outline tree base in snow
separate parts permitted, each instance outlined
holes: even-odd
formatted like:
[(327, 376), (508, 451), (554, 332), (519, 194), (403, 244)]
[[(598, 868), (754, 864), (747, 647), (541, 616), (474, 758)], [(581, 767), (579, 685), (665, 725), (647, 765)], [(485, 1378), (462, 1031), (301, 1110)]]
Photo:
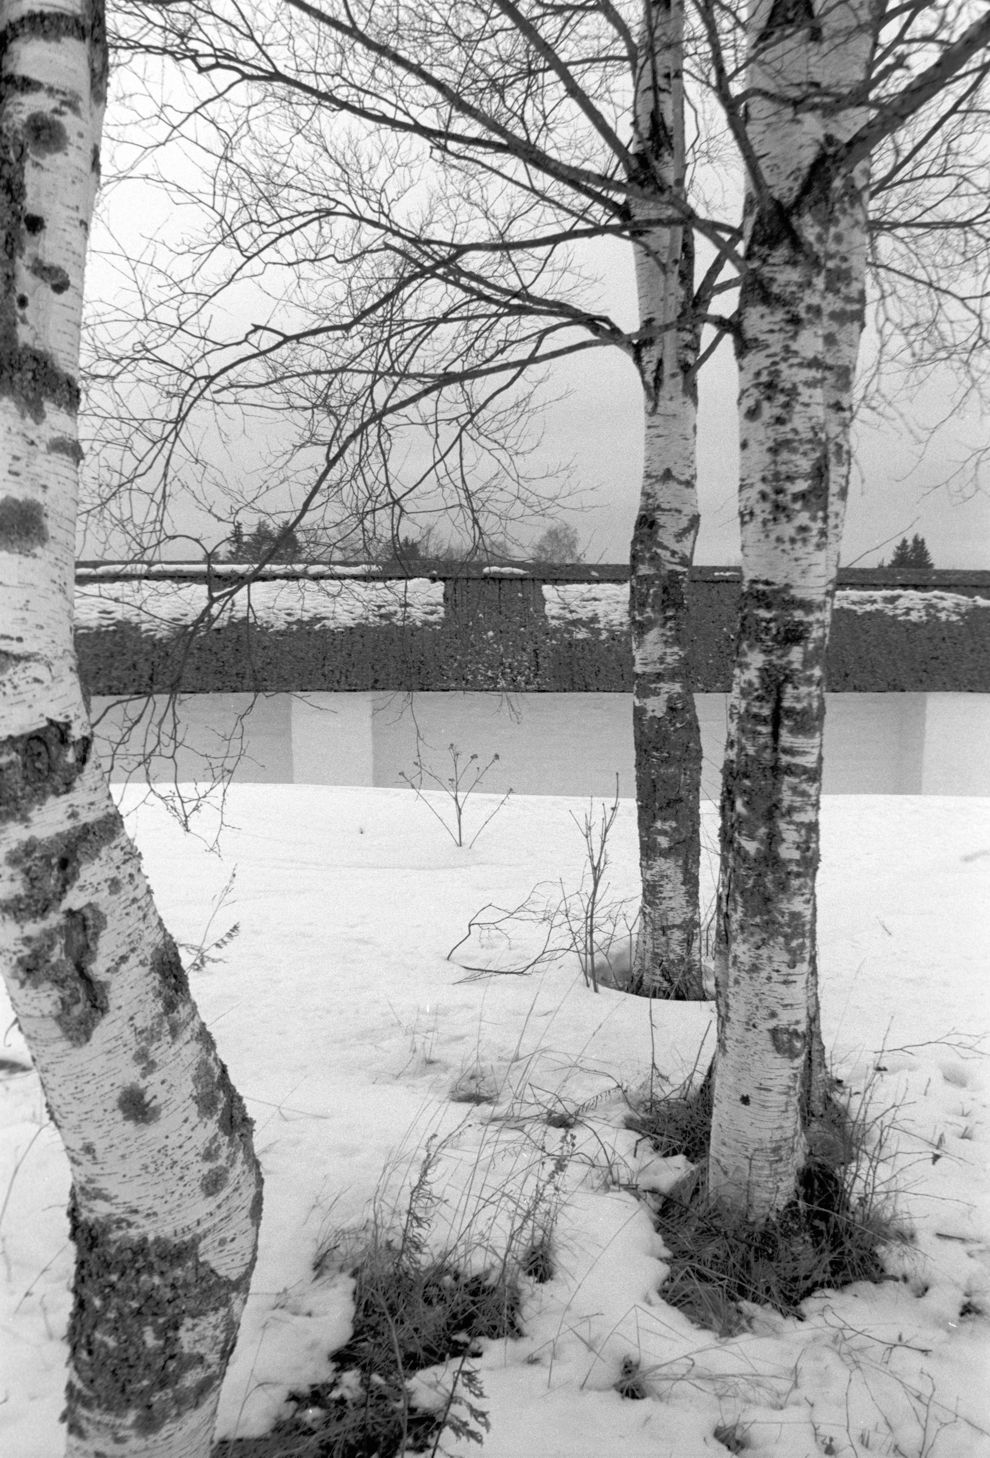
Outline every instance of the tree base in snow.
[(657, 980), (646, 973), (627, 943), (623, 943), (594, 959), (595, 982), (600, 986), (606, 986), (635, 996), (670, 1001), (704, 1001), (710, 996), (704, 985), (704, 977), (700, 962), (678, 971), (674, 969)]
[(703, 1171), (695, 1171), (681, 1189), (664, 1198), (654, 1220), (669, 1254), (670, 1272), (660, 1291), (664, 1300), (682, 1310), (697, 1325), (727, 1336), (750, 1326), (750, 1306), (768, 1307), (784, 1315), (801, 1317), (801, 1302), (819, 1290), (841, 1288), (860, 1281), (875, 1283), (892, 1280), (882, 1260), (883, 1247), (908, 1238), (888, 1216), (851, 1197), (841, 1174), (824, 1163), (809, 1163), (802, 1172), (800, 1196), (775, 1218), (758, 1227), (742, 1222), (731, 1226), (707, 1198)]
[(875, 1193), (871, 1169), (869, 1118), (851, 1114), (832, 1093), (823, 1114), (804, 1131), (809, 1157), (800, 1175), (797, 1197), (776, 1218), (757, 1227), (745, 1222), (729, 1222), (707, 1195), (706, 1162), (712, 1115), (713, 1068), (700, 1079), (693, 1077), (666, 1097), (653, 1098), (634, 1109), (626, 1125), (642, 1135), (661, 1157), (685, 1156), (695, 1167), (662, 1198), (653, 1218), (668, 1252), (669, 1274), (660, 1291), (664, 1300), (684, 1311), (692, 1321), (724, 1337), (749, 1325), (748, 1305), (765, 1306), (786, 1315), (801, 1316), (800, 1302), (820, 1289), (838, 1289), (858, 1281), (879, 1282), (892, 1279), (882, 1262), (883, 1249), (910, 1239)]
[(665, 1300), (683, 1311), (696, 1324), (726, 1336), (751, 1326), (751, 1307), (767, 1307), (783, 1315), (802, 1318), (801, 1302), (818, 1291), (842, 1289), (856, 1282), (880, 1283), (901, 1278), (890, 1275), (883, 1261), (883, 1249), (908, 1243), (911, 1237), (886, 1210), (852, 1189), (854, 1178), (825, 1161), (810, 1160), (800, 1174), (798, 1195), (779, 1215), (756, 1227), (742, 1220), (732, 1224), (708, 1197), (704, 1165), (695, 1171), (662, 1201), (654, 1221), (669, 1254), (670, 1272), (660, 1292)]

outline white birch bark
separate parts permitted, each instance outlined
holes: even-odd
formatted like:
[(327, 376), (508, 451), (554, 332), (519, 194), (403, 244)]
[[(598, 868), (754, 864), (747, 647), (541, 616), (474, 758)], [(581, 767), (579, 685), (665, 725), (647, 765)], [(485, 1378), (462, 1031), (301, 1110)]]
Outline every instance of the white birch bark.
[(254, 1260), (262, 1192), (248, 1118), (192, 1002), (178, 954), (161, 921), (96, 759), (72, 650), (71, 602), (78, 463), (77, 407), (82, 286), (106, 81), (106, 50), (101, 0), (0, 0), (0, 211), (3, 217), (0, 304), (0, 953), (9, 993), (69, 1159), (72, 1178), (70, 1225), (77, 1249), (66, 1413), (68, 1454), (80, 1458), (116, 1453), (132, 1458), (206, 1458), (210, 1450), (219, 1386), (234, 1342)]
[(694, 371), (698, 358), (699, 330), (693, 319), (693, 241), (690, 229), (679, 224), (669, 199), (685, 196), (684, 103), (682, 65), (684, 15), (682, 0), (650, 0), (645, 9), (635, 100), (636, 163), (632, 208), (641, 339), (638, 361), (644, 394), (645, 426), (643, 482), (631, 548), (630, 607), (634, 670), (633, 718), (642, 899), (632, 987), (654, 997), (703, 998), (700, 958), (699, 895), (701, 744), (687, 662), (687, 585), (699, 523), (695, 462), (697, 401)]
[[(869, 162), (865, 162), (839, 180), (832, 191), (827, 224), (823, 342), (826, 365), (824, 388), (825, 427), (828, 446), (829, 496), (827, 650), (841, 550), (851, 468), (855, 373), (865, 318), (868, 229)], [(832, 1089), (820, 1024), (820, 998), (816, 944), (813, 940), (809, 1004), (809, 1045), (802, 1113), (804, 1125), (828, 1115)], [(830, 132), (840, 144), (853, 135), (867, 120), (866, 107), (847, 107), (830, 119)], [(862, 35), (856, 37), (847, 63), (853, 71), (863, 60), (855, 51), (864, 43)]]
[(830, 165), (844, 111), (854, 121), (844, 100), (867, 76), (876, 20), (872, 0), (825, 0), (788, 5), (759, 0), (750, 8), (749, 136), (763, 176), (750, 190), (746, 267), (740, 298), (740, 375), (742, 599), (722, 808), (722, 909), (724, 944), (717, 991), (719, 1030), (709, 1168), (709, 1192), (726, 1213), (758, 1222), (777, 1214), (794, 1197), (805, 1154), (804, 1117), (809, 1105), (808, 1081), (825, 1075), (821, 1060), (809, 1056), (817, 1029), (815, 911), (825, 660), (848, 472), (849, 400), (862, 320), (862, 249), (865, 245), (865, 178), (836, 178)]

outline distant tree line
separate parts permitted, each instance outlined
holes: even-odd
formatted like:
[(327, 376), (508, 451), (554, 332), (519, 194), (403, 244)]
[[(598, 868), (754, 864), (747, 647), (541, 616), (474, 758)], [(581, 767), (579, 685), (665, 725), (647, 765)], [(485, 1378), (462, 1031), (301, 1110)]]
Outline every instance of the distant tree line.
[(241, 521), (235, 521), (230, 535), (222, 546), (220, 554), (222, 559), (231, 562), (255, 562), (263, 558), (280, 563), (307, 560), (297, 534), (288, 521), (282, 524), (260, 521), (247, 533)]
[[(237, 520), (220, 550), (221, 561), (251, 563), (264, 559), (276, 563), (327, 561), (366, 561), (392, 570), (409, 571), (427, 562), (457, 564), (475, 560), (478, 554), (453, 541), (440, 541), (431, 527), (419, 536), (406, 534), (366, 546), (341, 548), (324, 540), (302, 540), (288, 518), (281, 523), (259, 520), (249, 531)], [(484, 559), (490, 565), (505, 565), (522, 560), (538, 564), (566, 564), (584, 562), (584, 551), (575, 527), (557, 522), (546, 528), (525, 551), (513, 553), (504, 541), (489, 542)], [(933, 569), (934, 563), (924, 538), (917, 533), (909, 540), (902, 536), (888, 562), (881, 559), (877, 567)]]
[[(249, 563), (264, 560), (276, 563), (332, 561), (370, 562), (386, 568), (408, 572), (427, 562), (456, 564), (476, 560), (479, 554), (455, 542), (438, 540), (432, 528), (418, 536), (405, 534), (381, 542), (343, 548), (324, 539), (302, 539), (287, 518), (284, 522), (259, 520), (248, 530), (241, 521), (235, 521), (219, 552), (220, 560), (235, 563)], [(488, 542), (483, 561), (491, 565), (507, 565), (521, 560), (541, 564), (577, 563), (584, 561), (584, 552), (574, 526), (556, 523), (546, 528), (528, 549), (513, 553), (505, 542)]]

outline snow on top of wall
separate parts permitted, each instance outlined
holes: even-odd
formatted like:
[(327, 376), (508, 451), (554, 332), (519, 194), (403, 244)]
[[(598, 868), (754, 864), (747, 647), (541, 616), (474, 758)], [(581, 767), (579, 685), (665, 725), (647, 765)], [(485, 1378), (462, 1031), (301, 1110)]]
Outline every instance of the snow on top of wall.
[[(213, 563), (199, 562), (192, 563), (167, 561), (155, 562), (79, 564), (78, 569), (84, 580), (106, 578), (114, 579), (131, 578), (174, 578), (179, 574), (186, 578), (241, 577), (251, 570), (252, 563), (217, 562)], [(288, 575), (311, 578), (339, 578), (373, 576), (383, 571), (379, 564), (344, 564), (322, 563), (284, 564), (274, 563), (260, 569), (261, 574), (283, 577)]]
[(959, 621), (973, 609), (990, 607), (990, 599), (936, 590), (891, 589), (887, 590), (844, 590), (837, 595), (837, 607), (858, 613), (877, 612), (915, 622), (936, 621)]
[[(249, 614), (258, 627), (277, 631), (299, 625), (339, 630), (359, 626), (403, 625), (437, 627), (444, 621), (443, 584), (422, 578), (376, 582), (331, 580), (321, 568), (319, 579), (271, 579), (252, 582), (224, 604), (214, 624), (218, 626), (242, 620)], [(169, 581), (134, 578), (114, 581), (85, 581), (77, 585), (75, 597), (75, 626), (88, 631), (132, 625), (147, 635), (165, 637), (194, 621), (208, 604), (205, 581)], [(578, 638), (628, 630), (628, 584), (624, 582), (544, 584), (542, 589), (548, 623)], [(837, 596), (838, 608), (858, 613), (876, 613), (913, 622), (962, 620), (973, 609), (990, 607), (990, 599), (934, 590), (874, 590), (842, 589)]]
[(615, 583), (560, 584), (543, 584), (546, 617), (551, 627), (567, 626), (574, 637), (587, 637), (602, 631), (619, 632), (628, 630), (629, 585), (625, 582)]
[[(547, 619), (552, 626), (567, 627), (572, 636), (581, 637), (626, 630), (628, 626), (628, 583), (619, 583), (543, 585)], [(917, 622), (962, 620), (973, 608), (990, 607), (990, 599), (942, 591), (898, 589), (866, 591), (846, 587), (838, 591), (836, 605), (839, 609), (860, 613), (882, 613), (886, 616)]]
[[(226, 602), (212, 625), (223, 626), (249, 617), (259, 628), (279, 631), (299, 625), (339, 630), (352, 627), (386, 625), (437, 626), (443, 621), (443, 585), (422, 579), (378, 583), (290, 580), (270, 580), (251, 583)], [(204, 583), (124, 581), (109, 583), (79, 584), (75, 596), (75, 624), (82, 631), (133, 625), (146, 635), (165, 637), (192, 623), (208, 604)]]

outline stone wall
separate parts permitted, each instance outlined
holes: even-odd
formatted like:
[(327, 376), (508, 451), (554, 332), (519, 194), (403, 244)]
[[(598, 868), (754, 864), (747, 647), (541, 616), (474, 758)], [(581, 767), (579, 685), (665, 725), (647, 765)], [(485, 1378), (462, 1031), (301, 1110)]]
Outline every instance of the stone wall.
[[(165, 564), (120, 566), (80, 564), (76, 589), (76, 641), (83, 680), (92, 694), (407, 690), (629, 692), (633, 684), (625, 606), (629, 571), (621, 567), (445, 572), (442, 566), (417, 578), (387, 578), (374, 569), (324, 566), (269, 569), (245, 583), (242, 569)], [(827, 685), (834, 692), (990, 692), (990, 572), (850, 571), (841, 573), (830, 650)], [(697, 568), (689, 590), (692, 676), (699, 693), (728, 690), (740, 582), (737, 568)]]

